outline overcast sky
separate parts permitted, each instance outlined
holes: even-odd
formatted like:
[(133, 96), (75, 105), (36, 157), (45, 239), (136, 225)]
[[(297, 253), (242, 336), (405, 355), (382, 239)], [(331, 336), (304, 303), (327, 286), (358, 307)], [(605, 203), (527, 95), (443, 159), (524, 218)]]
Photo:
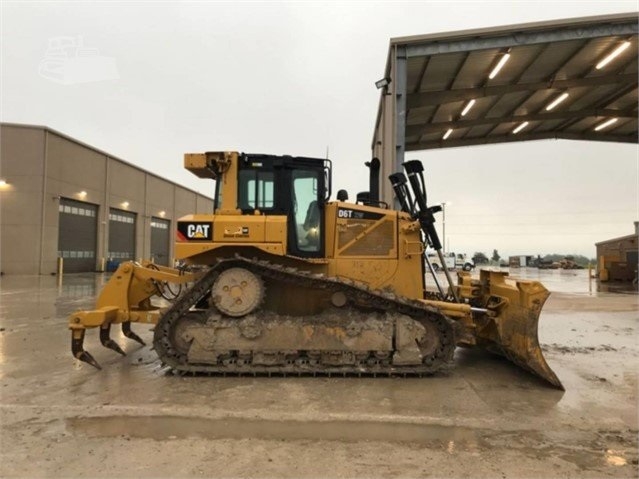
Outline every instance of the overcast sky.
[[(1, 2), (1, 63), (0, 112), (2, 121), (46, 125), (164, 177), (210, 195), (213, 183), (198, 179), (182, 169), (182, 153), (224, 150), (325, 157), (328, 148), (334, 167), (334, 189), (347, 188), (352, 196), (368, 188), (364, 161), (368, 160), (379, 94), (373, 83), (383, 76), (389, 38), (575, 17), (637, 11), (637, 1), (519, 2), (245, 2), (174, 3), (170, 2)], [(637, 145), (547, 140), (527, 143), (494, 145), (409, 153), (407, 159), (422, 158), (428, 175), (429, 203), (449, 202), (446, 212), (446, 236), (450, 251), (469, 253), (498, 249), (501, 255), (520, 254), (572, 253), (595, 256), (594, 242), (633, 233), (633, 221), (639, 219), (639, 163)], [(42, 66), (61, 37), (71, 37), (105, 58), (92, 70), (98, 78), (55, 78)]]

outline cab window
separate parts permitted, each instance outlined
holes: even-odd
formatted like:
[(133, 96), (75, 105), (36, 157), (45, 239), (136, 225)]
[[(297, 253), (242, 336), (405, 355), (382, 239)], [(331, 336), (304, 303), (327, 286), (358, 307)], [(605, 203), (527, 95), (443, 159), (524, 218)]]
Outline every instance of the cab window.
[(239, 173), (238, 198), (238, 207), (243, 210), (269, 210), (274, 208), (274, 200), (275, 196), (274, 185), (274, 173), (271, 171), (249, 170), (241, 170)]
[(318, 195), (319, 175), (321, 173), (316, 170), (302, 170), (292, 170), (293, 196), (293, 203), (295, 207), (294, 215), (296, 227), (296, 238), (298, 250), (308, 252), (319, 252), (321, 247), (321, 211), (319, 207)]

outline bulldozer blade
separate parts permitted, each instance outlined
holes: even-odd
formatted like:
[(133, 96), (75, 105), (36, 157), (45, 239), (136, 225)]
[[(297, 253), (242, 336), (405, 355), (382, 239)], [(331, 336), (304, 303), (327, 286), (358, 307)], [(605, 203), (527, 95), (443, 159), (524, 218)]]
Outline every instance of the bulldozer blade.
[(475, 337), (478, 345), (488, 350), (502, 355), (517, 365), (546, 381), (556, 388), (564, 390), (563, 385), (546, 361), (539, 343), (538, 334), (538, 324), (541, 310), (550, 293), (541, 283), (533, 281), (516, 281), (516, 287), (498, 280), (492, 272), (490, 283), (491, 296), (488, 302), (488, 309), (496, 314), (487, 316), (483, 321), (478, 321)]
[(129, 321), (122, 323), (122, 331), (124, 335), (124, 336), (137, 342), (143, 346), (147, 345), (146, 344), (138, 335), (131, 330), (131, 326)]
[(535, 337), (529, 336), (526, 340), (508, 344), (508, 340), (503, 343), (495, 345), (488, 345), (485, 349), (499, 354), (505, 357), (515, 364), (546, 381), (558, 389), (565, 390), (561, 382), (545, 360), (538, 339), (535, 334)]
[(84, 333), (86, 332), (83, 330), (72, 330), (72, 353), (75, 358), (79, 360), (87, 363), (101, 371), (101, 365), (92, 357), (92, 355), (83, 349)]
[(126, 354), (114, 340), (110, 338), (110, 332), (111, 324), (107, 323), (100, 326), (100, 341), (103, 346), (112, 350), (126, 357)]

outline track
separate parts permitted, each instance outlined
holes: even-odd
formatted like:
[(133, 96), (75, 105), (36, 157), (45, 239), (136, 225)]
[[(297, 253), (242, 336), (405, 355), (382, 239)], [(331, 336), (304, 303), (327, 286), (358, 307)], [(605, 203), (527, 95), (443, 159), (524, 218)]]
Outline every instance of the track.
[[(365, 284), (314, 274), (261, 261), (238, 257), (219, 262), (206, 272), (191, 288), (187, 290), (164, 312), (155, 328), (154, 347), (161, 361), (178, 373), (249, 375), (400, 375), (427, 375), (443, 369), (451, 362), (455, 346), (455, 324), (437, 310), (422, 303), (387, 292), (370, 290)], [(282, 351), (274, 355), (282, 359), (273, 365), (253, 364), (253, 354), (245, 351), (232, 351), (215, 361), (197, 362), (189, 361), (189, 345), (176, 339), (176, 329), (187, 330), (192, 327), (205, 329), (211, 316), (221, 317), (214, 308), (207, 311), (193, 309), (212, 287), (221, 272), (232, 267), (240, 267), (250, 271), (268, 282), (273, 281), (310, 290), (322, 290), (330, 294), (337, 292), (343, 293), (347, 301), (346, 307), (340, 310), (345, 316), (358, 315), (363, 318), (372, 315), (382, 316), (392, 319), (404, 315), (416, 320), (438, 338), (428, 338), (437, 345), (423, 360), (421, 364), (401, 365), (393, 364), (388, 351), (370, 351), (353, 355), (350, 364), (327, 363), (322, 355), (314, 355), (312, 351), (294, 350)], [(238, 321), (237, 317), (225, 320)], [(336, 351), (337, 356), (345, 351)]]

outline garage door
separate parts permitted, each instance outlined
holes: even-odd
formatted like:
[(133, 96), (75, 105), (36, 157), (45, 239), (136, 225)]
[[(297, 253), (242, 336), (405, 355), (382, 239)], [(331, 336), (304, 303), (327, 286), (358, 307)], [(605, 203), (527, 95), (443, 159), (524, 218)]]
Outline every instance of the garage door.
[(59, 223), (58, 256), (63, 258), (64, 272), (90, 272), (96, 269), (97, 218), (98, 206), (91, 204), (61, 197), (59, 205)]
[(167, 266), (169, 265), (169, 241), (170, 221), (153, 217), (151, 221), (151, 257), (156, 264)]
[(121, 262), (135, 259), (136, 216), (136, 214), (127, 211), (111, 208), (109, 214), (109, 235), (107, 261), (107, 270), (113, 270)]

